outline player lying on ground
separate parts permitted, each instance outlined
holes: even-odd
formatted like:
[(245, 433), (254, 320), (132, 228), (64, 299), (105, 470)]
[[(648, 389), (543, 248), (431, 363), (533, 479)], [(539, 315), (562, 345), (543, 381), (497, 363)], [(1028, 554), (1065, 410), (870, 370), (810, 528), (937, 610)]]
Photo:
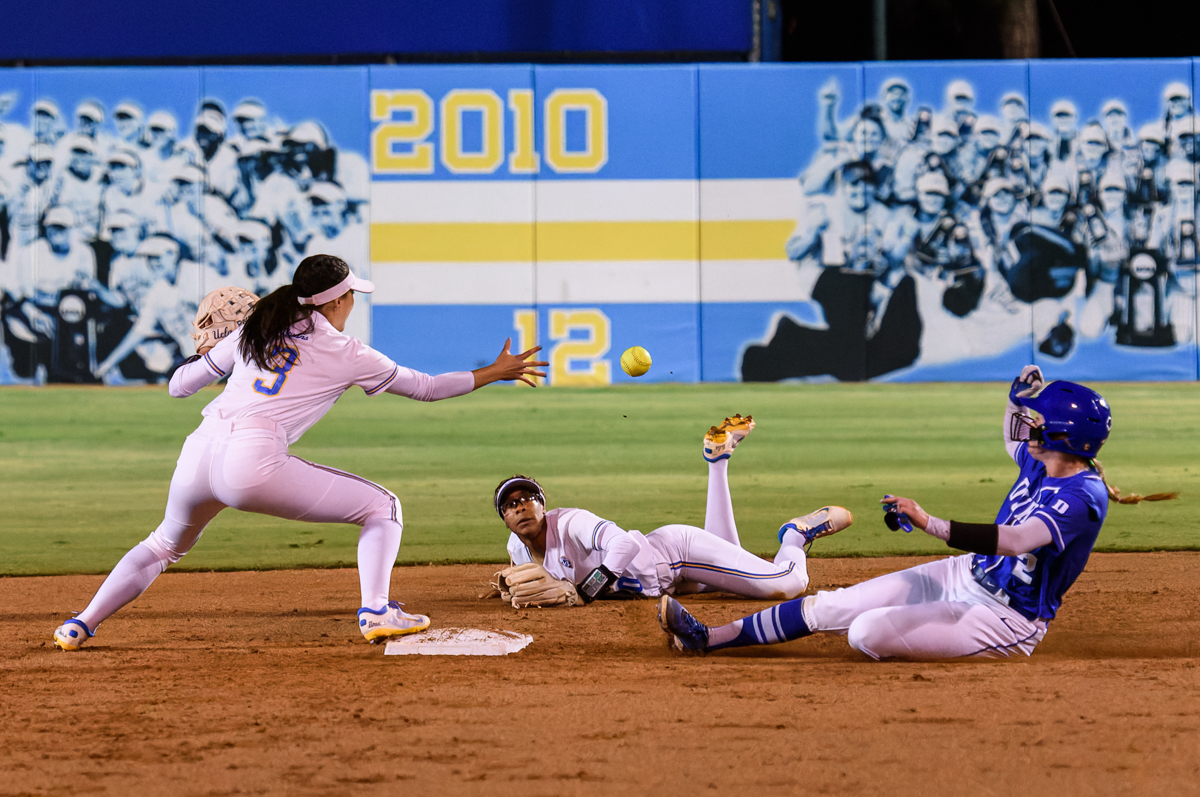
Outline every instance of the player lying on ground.
[[(237, 320), (227, 321), (226, 337), (206, 340), (197, 348), (202, 354), (180, 367), (171, 378), (170, 395), (188, 397), (213, 381), (229, 375), (224, 391), (203, 409), (204, 422), (186, 439), (172, 479), (163, 523), (119, 562), (85, 610), (54, 631), (55, 645), (64, 650), (77, 650), (96, 630), (100, 623), (144, 592), (159, 574), (193, 548), (207, 524), (225, 507), (303, 521), (359, 524), (358, 565), (361, 589), (360, 630), (369, 642), (424, 629), (430, 624), (426, 616), (406, 613), (389, 597), (391, 573), (402, 538), (401, 504), (392, 492), (363, 478), (291, 456), (287, 451), (351, 386), (358, 385), (370, 396), (388, 392), (427, 402), (462, 395), (494, 381), (519, 379), (530, 384), (543, 362), (528, 361), (538, 348), (512, 355), (507, 341), (494, 364), (471, 372), (456, 372), (433, 376), (407, 369), (342, 331), (354, 304), (354, 292), (373, 292), (372, 283), (354, 276), (346, 262), (327, 254), (306, 257), (295, 270), (294, 281), (253, 304), (240, 329)], [(234, 297), (214, 303), (207, 296), (196, 318), (218, 314)]]
[[(820, 632), (846, 634), (852, 647), (875, 659), (891, 658), (929, 660), (971, 656), (1006, 657), (1017, 651), (1029, 655), (1044, 636), (1066, 592), (1084, 568), (1105, 518), (1110, 495), (1123, 502), (1136, 502), (1141, 496), (1120, 499), (1118, 491), (1106, 487), (1101, 468), (1094, 458), (1109, 435), (1112, 415), (1103, 397), (1084, 386), (1061, 380), (1043, 385), (1040, 370), (1030, 365), (1013, 384), (1004, 421), (1006, 449), (1021, 469), (993, 524), (961, 523), (930, 516), (910, 498), (888, 496), (889, 509), (907, 516), (912, 525), (972, 555), (956, 556), (865, 581), (854, 586), (787, 602), (721, 627), (708, 628), (668, 596), (660, 601), (659, 619), (674, 650), (698, 652), (782, 642)], [(1175, 497), (1164, 493), (1148, 499)]]
[(584, 509), (560, 508), (547, 511), (544, 492), (535, 480), (519, 475), (505, 480), (495, 489), (494, 506), (511, 533), (507, 546), (513, 566), (497, 574), (493, 592), (517, 606), (579, 605), (613, 592), (648, 596), (718, 590), (756, 598), (787, 599), (801, 594), (807, 586), (806, 549), (816, 538), (829, 535), (849, 526), (853, 517), (842, 507), (826, 507), (785, 523), (779, 532), (781, 547), (771, 563), (741, 548), (729, 490), (727, 468), (732, 451), (754, 428), (753, 418), (736, 415), (709, 429), (704, 439), (704, 457), (710, 466), (704, 529), (680, 524), (666, 525), (647, 534), (622, 529)]

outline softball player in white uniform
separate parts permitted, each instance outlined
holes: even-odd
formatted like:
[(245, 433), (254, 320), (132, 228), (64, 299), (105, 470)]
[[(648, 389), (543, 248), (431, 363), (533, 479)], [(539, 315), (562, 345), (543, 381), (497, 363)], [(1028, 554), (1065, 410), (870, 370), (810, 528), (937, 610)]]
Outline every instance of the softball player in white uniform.
[[(1118, 492), (1108, 487), (1094, 458), (1110, 433), (1111, 413), (1103, 397), (1082, 385), (1061, 381), (1043, 385), (1040, 370), (1030, 365), (1013, 384), (1005, 420), (1006, 449), (1021, 470), (991, 524), (963, 523), (932, 517), (911, 499), (887, 496), (888, 509), (905, 522), (888, 526), (920, 529), (974, 555), (955, 556), (875, 578), (853, 586), (783, 603), (721, 627), (707, 628), (669, 597), (660, 601), (660, 621), (674, 650), (697, 652), (788, 641), (819, 632), (845, 634), (852, 647), (875, 659), (935, 660), (962, 657), (1002, 658), (1018, 653), (1029, 656), (1045, 634), (1066, 592), (1084, 568), (1105, 518), (1110, 496), (1126, 503), (1142, 499), (1139, 495), (1121, 499)], [(1175, 497), (1161, 493), (1151, 499)]]
[(771, 562), (742, 549), (733, 513), (727, 473), (728, 461), (734, 449), (755, 426), (751, 417), (735, 416), (710, 429), (704, 441), (704, 455), (710, 466), (704, 529), (680, 524), (666, 525), (647, 534), (625, 529), (582, 508), (545, 509), (545, 496), (536, 481), (519, 475), (499, 484), (494, 496), (496, 509), (511, 532), (507, 548), (514, 566), (532, 562), (542, 565), (553, 578), (578, 586), (585, 601), (608, 590), (652, 596), (716, 590), (763, 599), (791, 599), (807, 589), (806, 547), (817, 537), (829, 535), (851, 524), (851, 513), (840, 507), (826, 507), (786, 523), (780, 530), (780, 549)]
[(55, 630), (55, 645), (65, 650), (77, 650), (105, 619), (145, 591), (157, 576), (191, 549), (209, 522), (226, 507), (304, 521), (352, 523), (362, 527), (357, 550), (361, 590), (360, 629), (369, 642), (427, 628), (429, 618), (404, 612), (389, 596), (390, 577), (402, 536), (401, 505), (394, 493), (363, 478), (289, 455), (287, 448), (324, 415), (345, 390), (356, 384), (370, 396), (388, 392), (427, 402), (462, 395), (493, 381), (520, 379), (529, 383), (539, 363), (528, 361), (537, 349), (510, 355), (507, 343), (494, 364), (477, 370), (432, 376), (402, 367), (360, 341), (341, 333), (354, 304), (354, 292), (372, 292), (372, 283), (355, 277), (345, 262), (329, 255), (314, 255), (299, 264), (293, 280), (256, 303), (241, 328), (177, 370), (169, 383), (172, 397), (189, 396), (216, 379), (229, 375), (226, 389), (203, 409), (204, 420), (185, 442), (172, 480), (163, 523), (119, 562), (85, 610)]

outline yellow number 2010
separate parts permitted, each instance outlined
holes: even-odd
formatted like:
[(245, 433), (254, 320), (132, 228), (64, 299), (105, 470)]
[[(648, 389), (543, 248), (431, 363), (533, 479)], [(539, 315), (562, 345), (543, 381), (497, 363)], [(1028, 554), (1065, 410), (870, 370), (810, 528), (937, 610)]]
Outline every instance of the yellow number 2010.
[[(530, 89), (512, 89), (507, 92), (507, 109), (511, 115), (512, 133), (511, 150), (506, 141), (506, 105), (497, 93), (488, 89), (455, 89), (444, 94), (436, 114), (434, 100), (424, 91), (416, 89), (371, 90), (370, 115), (375, 126), (371, 135), (372, 172), (385, 175), (430, 174), (434, 172), (434, 143), (429, 140), (440, 116), (439, 146), (441, 163), (452, 174), (493, 174), (506, 163), (510, 174), (536, 174), (542, 159), (535, 147), (535, 113), (534, 92)], [(608, 112), (606, 98), (596, 89), (555, 89), (545, 100), (543, 110), (544, 161), (557, 173), (597, 173), (608, 161)], [(467, 112), (479, 113), (482, 131), (480, 151), (464, 150), (463, 115)], [(582, 115), (584, 136), (582, 149), (567, 149), (567, 116), (571, 111)]]

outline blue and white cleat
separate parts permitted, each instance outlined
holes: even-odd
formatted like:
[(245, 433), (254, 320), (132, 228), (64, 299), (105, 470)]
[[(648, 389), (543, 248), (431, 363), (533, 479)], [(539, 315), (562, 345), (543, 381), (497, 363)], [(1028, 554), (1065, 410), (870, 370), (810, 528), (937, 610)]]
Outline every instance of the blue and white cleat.
[(848, 509), (838, 506), (826, 506), (804, 516), (791, 519), (780, 528), (778, 534), (779, 541), (782, 543), (785, 532), (793, 530), (799, 533), (805, 540), (804, 547), (806, 552), (815, 539), (834, 534), (850, 526), (854, 520), (852, 514)]
[(75, 651), (80, 649), (86, 641), (94, 635), (85, 623), (77, 619), (70, 619), (55, 630), (53, 637), (55, 646), (63, 651)]
[(752, 416), (743, 416), (736, 414), (728, 417), (718, 426), (710, 427), (704, 438), (703, 452), (705, 460), (711, 463), (730, 458), (734, 450), (740, 443), (756, 427)]
[(417, 614), (410, 614), (402, 610), (403, 604), (392, 600), (383, 608), (377, 611), (363, 606), (358, 612), (360, 630), (367, 641), (376, 644), (385, 641), (390, 638), (419, 632), (429, 628), (431, 618)]
[(663, 595), (660, 599), (658, 615), (661, 626), (668, 636), (668, 647), (678, 652), (702, 655), (706, 652), (708, 643), (708, 628), (688, 612), (680, 603), (669, 596)]

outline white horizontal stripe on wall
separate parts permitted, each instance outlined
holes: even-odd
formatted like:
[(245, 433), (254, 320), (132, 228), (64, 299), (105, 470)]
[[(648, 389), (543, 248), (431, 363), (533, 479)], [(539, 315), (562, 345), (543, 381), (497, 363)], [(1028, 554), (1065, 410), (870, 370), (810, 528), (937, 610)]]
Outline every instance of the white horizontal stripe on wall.
[(694, 221), (697, 217), (698, 198), (696, 180), (548, 180), (538, 182), (536, 188), (536, 219), (541, 222), (600, 221)]
[(798, 179), (722, 179), (699, 181), (701, 221), (737, 220), (767, 220), (798, 219), (802, 207), (803, 197)]
[(492, 305), (532, 305), (534, 301), (533, 265), (529, 263), (376, 263), (371, 264), (376, 291), (372, 295), (372, 303), (376, 305), (477, 304)]
[(701, 261), (701, 302), (789, 302), (810, 300), (814, 284), (821, 273), (822, 268), (811, 263), (801, 266), (793, 261), (781, 260), (752, 260), (748, 261), (728, 260)]
[(698, 209), (701, 220), (773, 220), (798, 218), (804, 199), (797, 179), (724, 179), (720, 180), (599, 180), (537, 181), (524, 180), (402, 181), (376, 181), (371, 184), (371, 221), (375, 223), (420, 222), (474, 222), (479, 223), (549, 221), (683, 221), (695, 219)]
[(539, 261), (535, 269), (537, 303), (656, 303), (697, 302), (699, 297), (697, 281), (697, 265), (695, 261), (669, 261), (569, 262)]
[(531, 223), (534, 218), (534, 188), (532, 180), (415, 181), (376, 181), (371, 184), (371, 223), (471, 222), (476, 223)]

